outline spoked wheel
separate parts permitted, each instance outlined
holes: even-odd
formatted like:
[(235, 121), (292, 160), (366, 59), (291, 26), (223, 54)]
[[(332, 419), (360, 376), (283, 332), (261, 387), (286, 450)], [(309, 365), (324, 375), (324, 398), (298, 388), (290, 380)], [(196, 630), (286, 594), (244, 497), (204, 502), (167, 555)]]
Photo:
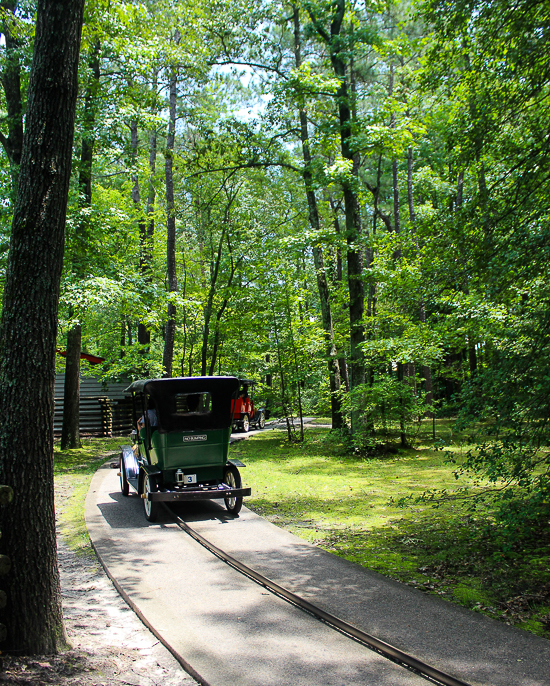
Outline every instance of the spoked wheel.
[[(242, 483), (239, 471), (234, 465), (227, 465), (224, 475), (224, 481), (230, 488), (242, 488)], [(241, 509), (243, 501), (243, 497), (230, 497), (224, 499), (227, 510), (232, 514), (238, 514)]]
[(126, 479), (126, 475), (125, 462), (122, 452), (120, 455), (120, 464), (119, 466), (121, 494), (126, 497), (129, 495), (129, 485)]
[(257, 423), (258, 429), (264, 429), (266, 424), (265, 419), (265, 415), (263, 411), (259, 411), (259, 413)]
[(247, 414), (244, 414), (242, 422), (243, 432), (247, 433), (248, 432), (250, 427), (250, 423), (249, 418)]
[(146, 473), (144, 480), (143, 490), (145, 497), (143, 501), (146, 520), (150, 522), (155, 522), (157, 518), (159, 505), (157, 502), (150, 501), (147, 497), (149, 493), (153, 493), (157, 491), (157, 486), (153, 479), (148, 475)]

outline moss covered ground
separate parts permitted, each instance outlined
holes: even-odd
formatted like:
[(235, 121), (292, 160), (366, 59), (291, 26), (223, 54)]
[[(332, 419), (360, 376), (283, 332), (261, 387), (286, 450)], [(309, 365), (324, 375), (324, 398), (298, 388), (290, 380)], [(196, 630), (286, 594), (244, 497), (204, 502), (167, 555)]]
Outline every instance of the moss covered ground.
[(78, 449), (61, 451), (57, 443), (54, 449), (54, 472), (56, 499), (56, 512), (57, 524), (69, 546), (77, 552), (93, 554), (90, 543), (84, 519), (84, 508), (86, 496), (92, 478), (96, 470), (113, 454), (118, 452), (118, 446), (122, 442), (120, 438), (90, 438), (82, 440), (82, 447)]
[[(252, 487), (252, 497), (247, 499), (247, 506), (276, 524), (328, 551), (380, 573), (451, 601), (550, 639), (550, 538), (547, 531), (507, 552), (503, 551), (491, 511), (480, 507), (473, 513), (464, 501), (449, 502), (436, 507), (423, 503), (400, 507), (397, 502), (404, 497), (418, 495), (428, 489), (455, 489), (457, 484), (445, 452), (433, 449), (431, 426), (424, 429), (429, 436), (417, 435), (415, 448), (397, 450), (368, 459), (348, 456), (341, 440), (323, 428), (308, 428), (305, 443), (288, 444), (285, 432), (269, 430), (232, 446), (231, 454), (248, 465), (242, 472), (245, 483)], [(437, 428), (438, 437), (454, 449), (458, 463), (470, 445), (471, 436), (453, 436), (450, 422), (442, 421)]]
[[(456, 488), (457, 483), (445, 452), (433, 449), (432, 426), (423, 426), (415, 438), (414, 448), (398, 449), (367, 459), (349, 455), (341, 439), (326, 428), (316, 426), (307, 429), (304, 443), (288, 443), (285, 431), (268, 430), (232, 445), (230, 454), (247, 464), (241, 471), (245, 484), (252, 487), (252, 496), (246, 499), (246, 505), (269, 520), (330, 552), (385, 575), (451, 601), (550, 639), (550, 537), (548, 527), (511, 550), (503, 551), (491, 510), (482, 508), (473, 513), (465, 501), (448, 502), (436, 508), (424, 503), (401, 507), (397, 504), (401, 498), (418, 495), (428, 489)], [(82, 450), (54, 452), (58, 523), (65, 538), (74, 551), (91, 552), (84, 520), (84, 502), (93, 473), (111, 455), (117, 453), (121, 438), (84, 440)], [(452, 448), (458, 462), (472, 444), (473, 437), (453, 434), (451, 421), (437, 420), (437, 441)]]

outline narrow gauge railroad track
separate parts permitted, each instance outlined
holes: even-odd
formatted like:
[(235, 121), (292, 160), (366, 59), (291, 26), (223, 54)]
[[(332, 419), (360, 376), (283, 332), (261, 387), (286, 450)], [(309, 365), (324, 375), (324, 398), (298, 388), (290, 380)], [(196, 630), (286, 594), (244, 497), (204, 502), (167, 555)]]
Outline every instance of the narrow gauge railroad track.
[(433, 683), (449, 686), (470, 686), (469, 684), (438, 669), (363, 631), (343, 620), (327, 612), (266, 577), (222, 550), (213, 544), (191, 527), (173, 511), (166, 503), (162, 503), (169, 514), (181, 529), (210, 552), (234, 569), (288, 602), (318, 619), (328, 626), (373, 650), (382, 656), (416, 673)]

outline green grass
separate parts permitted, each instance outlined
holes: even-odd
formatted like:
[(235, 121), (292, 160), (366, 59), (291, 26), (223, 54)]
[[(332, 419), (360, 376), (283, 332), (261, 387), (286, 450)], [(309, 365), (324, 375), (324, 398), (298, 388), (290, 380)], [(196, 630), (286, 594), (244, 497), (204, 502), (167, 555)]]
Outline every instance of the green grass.
[(118, 446), (122, 441), (120, 437), (115, 438), (99, 438), (83, 439), (81, 449), (61, 451), (58, 445), (54, 448), (54, 475), (56, 487), (56, 506), (57, 522), (63, 536), (70, 547), (74, 550), (81, 553), (91, 553), (91, 547), (84, 519), (84, 504), (91, 480), (95, 472), (113, 452), (118, 452)]
[[(249, 507), (272, 522), (325, 549), (358, 564), (446, 599), (549, 638), (550, 556), (548, 537), (522, 543), (521, 550), (502, 552), (491, 512), (485, 508), (472, 512), (460, 501), (446, 503), (437, 508), (422, 503), (402, 508), (396, 504), (400, 498), (419, 495), (427, 489), (454, 489), (457, 484), (446, 454), (432, 449), (426, 440), (432, 426), (419, 427), (416, 449), (399, 449), (395, 453), (368, 459), (347, 456), (343, 444), (326, 429), (308, 428), (305, 444), (288, 444), (282, 431), (268, 431), (231, 446), (231, 455), (248, 464), (242, 472), (246, 484), (252, 486), (252, 496), (246, 500)], [(453, 449), (459, 463), (475, 437), (453, 435), (451, 420), (438, 420), (437, 431)]]
[[(506, 552), (502, 550), (491, 510), (481, 508), (472, 513), (463, 502), (449, 502), (436, 508), (426, 504), (413, 504), (403, 509), (396, 504), (398, 500), (409, 495), (419, 495), (427, 489), (455, 488), (457, 484), (444, 451), (432, 449), (431, 424), (418, 425), (414, 449), (401, 449), (369, 459), (350, 457), (340, 439), (326, 429), (318, 427), (307, 429), (304, 444), (287, 442), (285, 431), (269, 430), (232, 445), (229, 455), (240, 459), (248, 466), (241, 471), (245, 484), (252, 486), (252, 496), (245, 502), (250, 508), (280, 526), (334, 554), (430, 593), (550, 639), (550, 535), (547, 527), (535, 537)], [(91, 550), (84, 520), (84, 502), (93, 474), (125, 439), (87, 439), (79, 451), (54, 451), (58, 522), (63, 535), (73, 549), (85, 553)], [(455, 436), (451, 420), (438, 420), (437, 437), (453, 449), (455, 458), (460, 461), (476, 438), (472, 434)]]

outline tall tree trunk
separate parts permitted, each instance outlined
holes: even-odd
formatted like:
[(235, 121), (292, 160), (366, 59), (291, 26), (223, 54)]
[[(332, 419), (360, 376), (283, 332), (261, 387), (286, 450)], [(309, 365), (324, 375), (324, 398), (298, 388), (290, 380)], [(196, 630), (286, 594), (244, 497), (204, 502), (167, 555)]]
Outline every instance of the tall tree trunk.
[[(413, 187), (413, 152), (411, 147), (409, 147), (407, 157), (407, 195), (410, 221), (416, 236), (416, 215), (414, 206)], [(424, 384), (425, 402), (431, 408), (433, 407), (433, 378), (431, 368), (427, 365), (422, 365), (422, 375), (424, 379)], [(424, 298), (421, 297), (419, 305), (419, 319), (424, 325), (426, 322), (426, 315)], [(426, 414), (427, 417), (434, 419), (434, 414), (432, 408)]]
[[(220, 327), (223, 315), (229, 303), (229, 295), (225, 296), (216, 314), (216, 318), (211, 360), (209, 372), (210, 376), (214, 375), (215, 368), (220, 345)], [(231, 257), (231, 269), (226, 289), (226, 294), (228, 294), (232, 284), (237, 267), (240, 263), (240, 259), (235, 263), (233, 260), (231, 244), (228, 236), (228, 241), (229, 253)]]
[[(175, 209), (174, 196), (173, 171), (173, 161), (175, 137), (177, 86), (177, 76), (174, 68), (170, 81), (169, 102), (169, 122), (165, 163), (166, 195), (167, 230), (167, 265), (168, 287), (169, 293), (175, 293), (177, 289)], [(176, 305), (170, 300), (168, 307), (165, 341), (163, 359), (164, 377), (172, 377), (176, 321)], [(179, 32), (176, 30), (175, 42), (179, 42)]]
[(414, 206), (413, 183), (413, 152), (412, 147), (409, 146), (407, 153), (407, 200), (409, 212), (409, 219), (414, 230), (416, 227), (416, 215)]
[[(213, 256), (211, 262), (209, 291), (206, 305), (204, 309), (204, 319), (203, 336), (201, 352), (201, 374), (205, 376), (208, 366), (207, 359), (212, 317), (214, 306), (214, 299), (216, 294), (223, 252), (223, 245), (227, 238), (229, 255), (231, 260), (231, 270), (227, 285), (227, 289), (231, 286), (236, 269), (233, 259), (229, 230), (231, 210), (233, 203), (237, 197), (240, 188), (237, 188), (230, 191), (226, 189), (227, 200), (224, 211), (224, 215), (222, 223), (222, 230), (218, 246), (215, 262)], [(218, 314), (216, 326), (218, 326), (224, 311), (228, 303), (227, 297), (222, 304)], [(217, 355), (217, 345), (213, 353)], [(213, 363), (215, 366), (215, 359)]]
[(270, 292), (271, 307), (273, 327), (273, 332), (275, 336), (277, 351), (278, 365), (281, 384), (281, 400), (282, 410), (286, 421), (288, 441), (293, 441), (293, 426), (290, 415), (289, 406), (287, 399), (286, 388), (286, 383), (282, 361), (282, 347), (280, 341), (275, 311), (271, 294)]
[(23, 139), (23, 111), (21, 91), (21, 67), (18, 41), (11, 31), (16, 22), (14, 16), (17, 5), (17, 0), (2, 0), (0, 7), (4, 12), (1, 24), (1, 31), (4, 37), (5, 45), (3, 64), (0, 76), (4, 92), (7, 115), (8, 135), (7, 137), (0, 133), (0, 141), (8, 157), (11, 174), (11, 199), (14, 203), (17, 192), (17, 182), (21, 158)]
[[(147, 217), (142, 208), (139, 180), (139, 175), (137, 170), (138, 152), (138, 121), (133, 119), (130, 123), (130, 135), (132, 167), (133, 171), (132, 176), (133, 185), (132, 190), (132, 201), (137, 219), (140, 243), (139, 265), (142, 278), (146, 281), (150, 278), (151, 264), (151, 253), (148, 238), (147, 221)], [(138, 326), (138, 342), (147, 345), (150, 341), (150, 337), (149, 332), (143, 323), (139, 321)]]
[[(364, 383), (365, 377), (364, 357), (362, 347), (365, 340), (363, 319), (364, 309), (364, 294), (362, 250), (360, 246), (361, 238), (360, 210), (356, 190), (359, 168), (359, 156), (352, 150), (352, 113), (349, 94), (346, 56), (350, 49), (346, 41), (341, 39), (341, 31), (346, 9), (346, 0), (336, 0), (332, 3), (333, 13), (329, 31), (325, 30), (308, 5), (308, 12), (319, 35), (329, 48), (331, 64), (340, 84), (336, 94), (336, 101), (338, 105), (340, 132), (340, 145), (342, 157), (351, 163), (351, 179), (343, 179), (342, 184), (344, 199), (347, 251), (350, 333), (350, 350), (349, 371), (351, 392)], [(359, 420), (358, 410), (352, 410), (351, 433), (354, 434)]]
[[(340, 389), (343, 386), (346, 393), (349, 393), (350, 387), (348, 369), (348, 363), (343, 351), (339, 350), (338, 353), (338, 366), (340, 374)], [(328, 199), (333, 215), (333, 220), (335, 231), (338, 236), (341, 236), (341, 232), (340, 223), (338, 215), (338, 207), (334, 200), (332, 195), (328, 193)], [(343, 281), (343, 266), (340, 247), (336, 248), (336, 267), (335, 280), (340, 286)], [(346, 309), (345, 305), (342, 309)]]
[[(227, 223), (224, 221), (215, 262), (211, 271), (209, 291), (206, 305), (204, 309), (204, 316), (203, 337), (201, 351), (201, 375), (206, 376), (208, 364), (208, 347), (210, 335), (210, 326), (213, 310), (213, 306), (219, 272)], [(226, 219), (227, 217), (227, 209), (226, 211)]]
[[(149, 141), (149, 176), (146, 215), (146, 229), (142, 233), (140, 230), (140, 270), (145, 279), (150, 279), (152, 268), (152, 262), (155, 224), (154, 215), (154, 210), (156, 195), (154, 183), (154, 177), (156, 169), (157, 143), (157, 133), (155, 128), (150, 132)], [(151, 339), (151, 335), (150, 331), (144, 323), (138, 322), (138, 344), (149, 346)], [(156, 96), (158, 81), (158, 73), (154, 72), (152, 89)], [(156, 114), (156, 106), (151, 113)]]
[(78, 67), (84, 0), (40, 0), (38, 4), (34, 51), (28, 93), (26, 123), (15, 213), (13, 220), (0, 331), (0, 483), (12, 486), (15, 496), (11, 506), (0, 509), (0, 553), (11, 557), (11, 571), (1, 582), (7, 593), (7, 604), (0, 612), (0, 620), (7, 626), (7, 641), (2, 648), (22, 654), (52, 654), (64, 647), (66, 640), (63, 623), (56, 549), (53, 479), (53, 412), (56, 341), (60, 282), (63, 260), (66, 207), (70, 180), (75, 107), (78, 90)]
[(64, 390), (61, 450), (76, 449), (81, 446), (79, 429), (80, 411), (80, 365), (82, 330), (80, 322), (75, 322), (67, 332), (66, 348)]
[[(72, 265), (74, 274), (77, 279), (81, 279), (85, 276), (89, 236), (89, 209), (92, 203), (92, 171), (95, 137), (94, 130), (97, 107), (96, 102), (100, 76), (100, 44), (96, 42), (89, 59), (90, 74), (86, 92), (84, 110), (84, 130), (79, 171), (79, 203), (80, 215), (75, 235), (75, 244), (73, 248)], [(62, 432), (61, 443), (62, 449), (75, 449), (80, 447), (79, 425), (80, 421), (80, 365), (82, 330), (81, 324), (78, 318), (81, 313), (73, 310), (70, 315), (75, 317), (75, 322), (68, 331), (67, 342)]]
[[(400, 216), (399, 193), (398, 165), (397, 159), (393, 158), (392, 164), (393, 202), (393, 209), (394, 231), (398, 237), (401, 231)], [(401, 411), (399, 420), (400, 422), (400, 440), (403, 447), (407, 446), (405, 418), (403, 411)], [(398, 361), (397, 368), (397, 378), (403, 385), (405, 382), (405, 369), (406, 365)], [(394, 75), (395, 71), (393, 63), (390, 63), (390, 77), (388, 94), (390, 98), (393, 96), (394, 82)], [(400, 244), (396, 250), (393, 257), (397, 262), (401, 260), (402, 254)], [(390, 120), (390, 128), (394, 129), (396, 125), (395, 114), (392, 109)], [(400, 397), (400, 405), (403, 406), (403, 399)]]
[[(399, 193), (398, 160), (395, 157), (392, 161), (393, 208), (394, 232), (398, 237), (401, 231), (400, 216)], [(395, 68), (393, 62), (390, 62), (390, 77), (388, 93), (390, 98), (392, 98), (394, 89)], [(390, 129), (395, 129), (396, 123), (395, 113), (392, 108), (390, 119)], [(394, 254), (394, 259), (397, 261), (401, 259), (402, 253), (400, 242)]]
[(299, 378), (299, 369), (297, 352), (294, 337), (292, 322), (292, 315), (288, 292), (288, 284), (285, 282), (285, 296), (287, 311), (289, 326), (290, 340), (294, 363), (294, 374), (296, 382), (298, 401), (298, 408), (300, 420), (300, 441), (303, 442), (304, 438), (303, 405), (302, 406), (301, 388), (301, 381)]
[[(468, 334), (467, 338), (468, 358), (469, 370), (471, 378), (476, 373), (478, 365), (477, 360), (477, 355), (475, 341), (471, 334)], [(464, 173), (462, 169), (458, 175), (457, 183), (456, 204), (456, 210), (458, 211), (462, 208), (463, 204)], [(469, 295), (469, 289), (468, 276), (464, 274), (463, 281), (463, 291), (465, 295)], [(481, 172), (484, 181), (480, 181), (481, 186), (485, 186), (485, 182), (483, 169), (482, 167)]]
[[(341, 381), (337, 350), (334, 339), (333, 322), (327, 278), (321, 249), (314, 240), (312, 248), (316, 273), (316, 278), (321, 308), (321, 314), (325, 343), (325, 353), (327, 357), (331, 403), (332, 429), (339, 429), (345, 426), (341, 408), (340, 391)], [(303, 157), (305, 165), (303, 175), (306, 191), (310, 226), (317, 235), (320, 231), (320, 222), (316, 196), (312, 186), (311, 158), (306, 109), (300, 106), (299, 112), (301, 141)], [(295, 5), (293, 9), (294, 21), (294, 44), (295, 62), (298, 70), (301, 65), (301, 38), (299, 10)]]

